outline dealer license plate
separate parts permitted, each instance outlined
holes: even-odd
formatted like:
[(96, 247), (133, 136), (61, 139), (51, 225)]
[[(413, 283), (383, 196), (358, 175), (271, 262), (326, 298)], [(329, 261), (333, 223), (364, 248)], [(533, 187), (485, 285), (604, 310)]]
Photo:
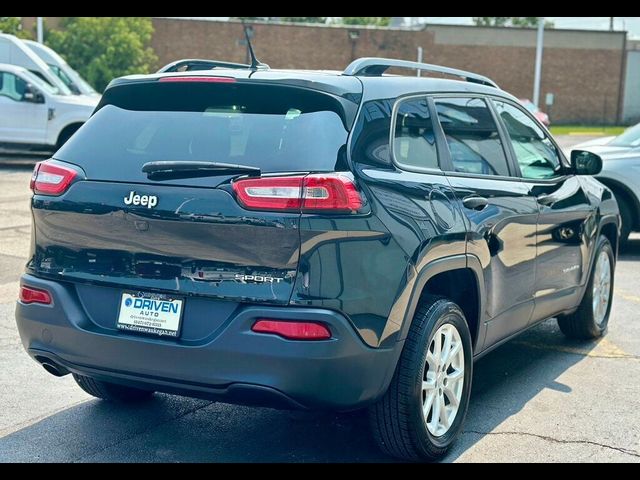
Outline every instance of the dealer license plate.
[(124, 292), (121, 297), (120, 308), (117, 321), (117, 328), (124, 330), (161, 336), (178, 337), (180, 329), (184, 301), (162, 294), (138, 292)]

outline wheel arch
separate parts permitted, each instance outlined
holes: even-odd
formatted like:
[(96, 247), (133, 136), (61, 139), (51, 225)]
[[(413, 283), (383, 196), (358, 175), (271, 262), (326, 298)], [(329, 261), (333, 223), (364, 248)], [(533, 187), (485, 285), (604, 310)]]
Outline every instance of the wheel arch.
[(600, 234), (604, 235), (608, 239), (611, 244), (616, 260), (618, 255), (619, 243), (619, 226), (615, 218), (616, 217), (605, 217), (602, 221), (600, 225)]
[(59, 148), (61, 147), (61, 140), (65, 138), (66, 135), (70, 132), (74, 133), (85, 123), (80, 121), (76, 121), (68, 124), (63, 128), (61, 130), (56, 140), (56, 147)]
[(446, 257), (431, 262), (422, 268), (417, 274), (412, 294), (404, 317), (400, 339), (404, 340), (408, 333), (415, 314), (422, 300), (428, 295), (443, 295), (457, 303), (464, 312), (470, 330), (474, 352), (481, 347), (484, 339), (483, 300), (485, 296), (483, 275), (480, 262), (475, 256), (466, 254)]
[(621, 197), (626, 201), (627, 201), (632, 208), (633, 219), (632, 232), (640, 225), (640, 201), (630, 188), (621, 182), (607, 177), (596, 177), (596, 179), (610, 189), (616, 197)]

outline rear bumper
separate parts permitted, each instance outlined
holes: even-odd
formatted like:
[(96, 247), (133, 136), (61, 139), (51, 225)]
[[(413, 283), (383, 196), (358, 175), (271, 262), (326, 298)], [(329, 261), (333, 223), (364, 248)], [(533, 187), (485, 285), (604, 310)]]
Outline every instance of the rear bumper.
[[(22, 304), (18, 302), (16, 309), (17, 326), (25, 349), (38, 361), (52, 363), (72, 372), (122, 384), (171, 393), (208, 398), (231, 403), (256, 404), (279, 407), (347, 410), (365, 406), (381, 396), (390, 382), (401, 346), (393, 349), (374, 349), (365, 345), (345, 317), (333, 311), (309, 308), (242, 306), (210, 336), (196, 341), (158, 338), (132, 334), (96, 324), (90, 319), (77, 296), (73, 285), (24, 275), (22, 283), (48, 290), (53, 296), (53, 305)], [(264, 317), (319, 321), (329, 325), (333, 338), (325, 341), (291, 341), (272, 335), (258, 334), (250, 330), (256, 318)], [(184, 318), (184, 321), (207, 322), (206, 318)]]

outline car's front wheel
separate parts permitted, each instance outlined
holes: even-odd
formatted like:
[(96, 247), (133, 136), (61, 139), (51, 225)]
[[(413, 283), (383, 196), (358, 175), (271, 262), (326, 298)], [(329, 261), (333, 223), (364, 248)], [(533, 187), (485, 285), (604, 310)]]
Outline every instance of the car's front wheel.
[(567, 337), (581, 339), (592, 339), (600, 337), (604, 334), (607, 328), (611, 309), (613, 293), (613, 284), (615, 265), (615, 256), (609, 240), (601, 235), (598, 240), (590, 277), (582, 300), (577, 310), (571, 314), (558, 317), (558, 323), (561, 330)]
[(444, 455), (460, 433), (468, 406), (472, 379), (472, 349), (470, 332), (463, 312), (455, 303), (439, 296), (426, 299), (415, 315), (393, 378), (387, 392), (381, 400), (370, 408), (370, 420), (374, 436), (381, 449), (392, 456), (411, 461), (434, 460)]

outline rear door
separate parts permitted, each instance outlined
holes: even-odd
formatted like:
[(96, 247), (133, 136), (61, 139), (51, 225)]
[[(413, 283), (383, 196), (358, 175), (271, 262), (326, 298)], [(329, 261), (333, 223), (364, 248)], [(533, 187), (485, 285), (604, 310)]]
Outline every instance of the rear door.
[(120, 288), (204, 296), (232, 301), (286, 304), (290, 297), (298, 263), (300, 245), (299, 210), (257, 211), (244, 208), (235, 196), (231, 183), (235, 175), (224, 174), (204, 177), (151, 180), (141, 169), (147, 162), (214, 162), (259, 167), (264, 175), (292, 176), (318, 171), (333, 171), (342, 164), (347, 134), (340, 99), (311, 90), (238, 83), (229, 78), (224, 82), (158, 82), (120, 86), (108, 91), (98, 111), (54, 157), (81, 168), (87, 179), (74, 183), (62, 197), (34, 197), (36, 250), (31, 265), (36, 274), (74, 282), (116, 286)]
[(514, 103), (495, 99), (494, 106), (508, 133), (511, 147), (524, 183), (538, 203), (540, 210), (537, 233), (536, 306), (532, 321), (543, 319), (574, 306), (579, 302), (580, 287), (588, 278), (591, 244), (597, 224), (595, 216), (596, 211), (581, 183), (587, 179), (568, 174), (568, 165), (564, 164), (557, 147), (542, 128), (519, 106)]
[(526, 186), (517, 178), (493, 112), (486, 99), (463, 96), (434, 97), (441, 135), (445, 137), (448, 149), (442, 158), (448, 179), (455, 192), (468, 222), (467, 252), (479, 259), (484, 271), (485, 294), (483, 318), (488, 322), (484, 346), (489, 346), (525, 327), (533, 310), (533, 300), (535, 280), (536, 234), (538, 205)]

